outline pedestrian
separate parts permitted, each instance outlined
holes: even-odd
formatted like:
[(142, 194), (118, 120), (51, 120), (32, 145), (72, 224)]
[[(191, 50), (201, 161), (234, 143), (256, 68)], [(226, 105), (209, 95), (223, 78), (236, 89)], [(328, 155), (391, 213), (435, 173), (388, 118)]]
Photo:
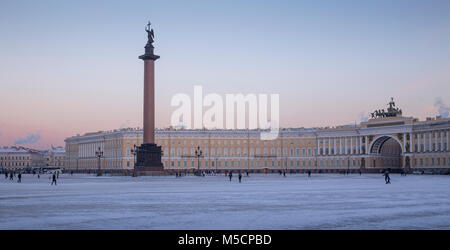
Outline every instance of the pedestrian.
[(246, 176), (249, 177), (249, 173), (250, 172), (246, 171)]
[(311, 177), (311, 171), (308, 171), (308, 177)]
[(386, 184), (390, 184), (390, 180), (389, 171), (385, 171), (384, 176), (385, 176), (385, 180)]
[(51, 185), (53, 185), (53, 182), (56, 186), (57, 184), (56, 179), (56, 175), (57, 174), (53, 173)]
[(16, 182), (21, 183), (21, 177), (22, 177), (20, 172), (19, 171), (18, 177), (18, 181)]
[(59, 171), (57, 171), (56, 174), (56, 178), (60, 179), (59, 178)]
[(286, 177), (286, 171), (283, 171), (283, 176)]
[(40, 173), (38, 173), (38, 179), (40, 179)]
[(361, 177), (362, 174), (362, 171), (360, 169), (359, 173)]
[(239, 183), (241, 183), (242, 175), (239, 171), (238, 180), (239, 178)]
[(8, 179), (12, 180), (14, 179), (14, 178), (12, 171), (10, 174), (10, 178)]
[(231, 182), (232, 178), (232, 172), (230, 170), (228, 177), (229, 175), (229, 179)]
[(5, 179), (9, 178), (8, 177), (8, 173), (6, 171), (5, 173)]

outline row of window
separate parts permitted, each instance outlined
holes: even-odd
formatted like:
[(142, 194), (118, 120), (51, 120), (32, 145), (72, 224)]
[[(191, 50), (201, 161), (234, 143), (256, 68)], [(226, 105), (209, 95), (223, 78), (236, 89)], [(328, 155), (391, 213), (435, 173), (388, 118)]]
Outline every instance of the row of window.
[(0, 160), (29, 160), (30, 158), (29, 156), (25, 157), (26, 156), (7, 156), (3, 157), (0, 157)]
[(18, 166), (29, 166), (29, 163), (27, 162), (0, 162), (0, 167)]
[(418, 152), (419, 150), (418, 149), (420, 148), (420, 152), (431, 151), (446, 151), (447, 149), (447, 143), (443, 142), (445, 143), (431, 143), (431, 145), (428, 143), (422, 144), (415, 144), (414, 146), (415, 152)]
[[(247, 156), (247, 148), (218, 148), (216, 149), (212, 148), (210, 153), (208, 148), (203, 148), (205, 149), (201, 149), (204, 156), (242, 156), (240, 155)], [(255, 148), (250, 148), (250, 156), (258, 155), (262, 154), (267, 155), (281, 155), (281, 148), (276, 149), (271, 147), (269, 153), (269, 148), (263, 148), (262, 150), (259, 148), (253, 149)], [(299, 155), (307, 156), (311, 156), (316, 153), (317, 149), (308, 148), (304, 148), (300, 149), (300, 148), (295, 149), (290, 147), (289, 154), (291, 156), (301, 156)], [(194, 155), (197, 148), (174, 148), (170, 149), (170, 156)], [(288, 149), (284, 148), (283, 151), (283, 155), (288, 155)], [(169, 150), (167, 147), (162, 150), (167, 153)], [(129, 156), (131, 150), (127, 150), (127, 155)]]
[(446, 166), (447, 163), (450, 162), (450, 157), (449, 157), (446, 162), (446, 158), (444, 157), (438, 157), (434, 158), (426, 158), (414, 159), (414, 166)]
[[(218, 167), (247, 167), (247, 161), (234, 161), (230, 160), (224, 161), (210, 161), (200, 162), (193, 160), (189, 161), (170, 161), (170, 167), (186, 167), (197, 168), (199, 163), (201, 168), (203, 163), (205, 167), (209, 167), (209, 163), (213, 167), (217, 166)], [(303, 161), (286, 161), (282, 163), (281, 161), (250, 161), (249, 164), (250, 167), (288, 167), (313, 167), (311, 166), (317, 167), (316, 161), (310, 160), (305, 160)], [(318, 163), (319, 167), (360, 167), (360, 160), (343, 160), (329, 160), (331, 161), (323, 160), (319, 160)], [(169, 166), (169, 161), (165, 161), (165, 166)]]
[[(221, 146), (221, 145), (225, 146), (230, 145), (230, 146), (237, 145), (247, 145), (248, 140), (244, 139), (210, 139), (212, 140), (204, 139), (205, 140), (199, 139), (182, 139), (180, 140), (170, 140), (170, 145), (182, 145), (186, 146), (189, 144), (192, 146), (198, 145), (198, 144), (214, 146), (214, 145)], [(272, 141), (264, 140), (249, 140), (250, 145), (259, 145), (266, 146), (275, 145), (279, 146), (282, 144), (280, 140), (270, 140)], [(314, 140), (302, 140), (299, 139), (295, 140), (288, 140), (284, 141), (284, 144), (295, 144), (299, 145), (301, 144), (306, 145), (310, 145), (314, 143)], [(169, 139), (157, 139), (157, 144), (164, 145), (169, 145)]]

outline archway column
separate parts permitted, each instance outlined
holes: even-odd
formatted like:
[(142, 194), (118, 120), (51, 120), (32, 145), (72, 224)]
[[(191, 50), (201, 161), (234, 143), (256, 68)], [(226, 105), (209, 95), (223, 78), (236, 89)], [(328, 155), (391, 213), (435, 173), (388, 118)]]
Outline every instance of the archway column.
[(368, 154), (369, 154), (368, 151), (369, 153), (368, 148), (368, 138), (369, 137), (365, 136), (365, 152), (363, 153)]
[(403, 143), (402, 154), (406, 153), (406, 133), (403, 133), (402, 140), (403, 138)]

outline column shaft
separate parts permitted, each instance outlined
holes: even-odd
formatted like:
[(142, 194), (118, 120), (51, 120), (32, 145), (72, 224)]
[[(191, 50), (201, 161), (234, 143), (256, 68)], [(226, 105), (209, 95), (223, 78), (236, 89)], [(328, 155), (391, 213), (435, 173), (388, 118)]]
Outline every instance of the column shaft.
[(154, 93), (154, 60), (144, 60), (144, 108), (143, 121), (144, 125), (143, 132), (144, 134), (143, 143), (155, 143), (154, 137), (155, 123), (155, 103), (154, 98), (155, 100)]

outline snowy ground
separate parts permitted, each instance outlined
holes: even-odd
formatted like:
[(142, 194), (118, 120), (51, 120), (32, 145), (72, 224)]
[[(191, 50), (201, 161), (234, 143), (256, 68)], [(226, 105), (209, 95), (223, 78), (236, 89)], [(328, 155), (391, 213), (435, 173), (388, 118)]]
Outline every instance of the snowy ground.
[(0, 229), (450, 229), (450, 176), (408, 176), (392, 175), (392, 184), (386, 185), (381, 174), (349, 175), (313, 174), (310, 179), (304, 174), (289, 175), (285, 178), (277, 174), (252, 174), (239, 184), (234, 176), (231, 184), (223, 175), (202, 177), (188, 176), (180, 178), (171, 177), (96, 177), (92, 175), (61, 175), (58, 181), (58, 186), (50, 186), (49, 175), (43, 175), (39, 181), (36, 176), (24, 175), (22, 184), (0, 178)]

